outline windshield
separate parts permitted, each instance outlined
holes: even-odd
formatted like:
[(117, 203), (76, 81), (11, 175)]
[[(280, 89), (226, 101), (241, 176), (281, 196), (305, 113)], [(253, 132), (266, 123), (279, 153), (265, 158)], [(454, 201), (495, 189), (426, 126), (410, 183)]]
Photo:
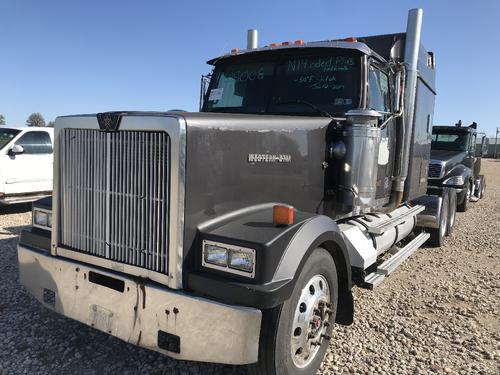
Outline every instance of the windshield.
[(465, 133), (443, 133), (437, 132), (432, 134), (432, 139), (431, 148), (433, 149), (455, 151), (466, 151), (468, 142), (469, 134)]
[(352, 52), (330, 50), (304, 55), (281, 55), (272, 59), (255, 61), (223, 63), (215, 68), (214, 75), (207, 93), (204, 111), (217, 112), (269, 114), (327, 115), (342, 114), (351, 109), (359, 107), (360, 87), (360, 68), (361, 56)]
[(0, 150), (4, 148), (18, 133), (19, 135), (20, 130), (12, 129), (0, 129)]

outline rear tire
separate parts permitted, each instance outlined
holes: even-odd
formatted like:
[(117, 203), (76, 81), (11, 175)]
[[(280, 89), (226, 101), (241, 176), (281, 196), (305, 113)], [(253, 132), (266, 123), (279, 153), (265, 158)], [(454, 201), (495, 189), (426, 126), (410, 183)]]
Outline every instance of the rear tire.
[(470, 183), (468, 180), (467, 182), (464, 186), (465, 192), (466, 190), (465, 195), (463, 201), (459, 204), (457, 206), (457, 211), (462, 212), (466, 212), (468, 208), (468, 204), (470, 200), (471, 196), (471, 188)]
[(255, 364), (249, 366), (248, 373), (254, 375), (298, 375), (315, 374), (320, 367), (327, 349), (337, 310), (338, 294), (338, 285), (336, 269), (333, 258), (325, 249), (316, 248), (306, 261), (302, 269), (290, 298), (281, 305), (272, 309), (263, 311), (259, 348), (259, 361)]
[(429, 243), (434, 247), (439, 247), (443, 245), (444, 241), (447, 231), (448, 227), (449, 207), (449, 196), (446, 189), (444, 190), (443, 197), (443, 201), (441, 207), (439, 226), (438, 228), (431, 228), (429, 232), (430, 234)]

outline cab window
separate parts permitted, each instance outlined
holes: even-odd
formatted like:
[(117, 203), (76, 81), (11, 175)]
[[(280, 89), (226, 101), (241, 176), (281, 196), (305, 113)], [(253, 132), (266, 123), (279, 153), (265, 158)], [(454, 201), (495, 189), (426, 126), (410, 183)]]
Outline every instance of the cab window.
[(390, 98), (389, 81), (388, 75), (380, 70), (370, 65), (369, 78), (369, 93), (368, 97), (369, 103), (369, 107), (377, 111), (384, 112), (391, 112)]
[(18, 135), (20, 131), (15, 129), (0, 129), (0, 150), (4, 148), (6, 145), (10, 143), (10, 141)]
[(51, 154), (53, 151), (52, 143), (50, 137), (48, 133), (43, 131), (31, 131), (24, 134), (16, 141), (16, 145), (21, 145), (24, 149), (24, 154)]

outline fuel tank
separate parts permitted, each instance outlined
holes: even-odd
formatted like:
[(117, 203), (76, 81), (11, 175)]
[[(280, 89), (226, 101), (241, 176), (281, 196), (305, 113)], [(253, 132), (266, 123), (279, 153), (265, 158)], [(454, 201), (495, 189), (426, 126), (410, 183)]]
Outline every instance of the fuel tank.
[(336, 215), (355, 215), (366, 212), (370, 212), (376, 205), (377, 178), (381, 130), (377, 125), (377, 120), (380, 115), (376, 112), (371, 110), (357, 110), (348, 112), (347, 121), (330, 134), (329, 154), (331, 166), (328, 172), (327, 184), (328, 188), (327, 194), (333, 198)]

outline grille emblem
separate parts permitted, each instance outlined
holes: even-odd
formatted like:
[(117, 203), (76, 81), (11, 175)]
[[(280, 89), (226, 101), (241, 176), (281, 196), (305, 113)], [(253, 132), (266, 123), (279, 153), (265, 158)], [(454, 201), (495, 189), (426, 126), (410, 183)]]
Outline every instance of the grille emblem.
[(100, 129), (105, 131), (110, 132), (118, 131), (121, 121), (123, 113), (121, 112), (105, 112), (101, 113), (96, 114)]

